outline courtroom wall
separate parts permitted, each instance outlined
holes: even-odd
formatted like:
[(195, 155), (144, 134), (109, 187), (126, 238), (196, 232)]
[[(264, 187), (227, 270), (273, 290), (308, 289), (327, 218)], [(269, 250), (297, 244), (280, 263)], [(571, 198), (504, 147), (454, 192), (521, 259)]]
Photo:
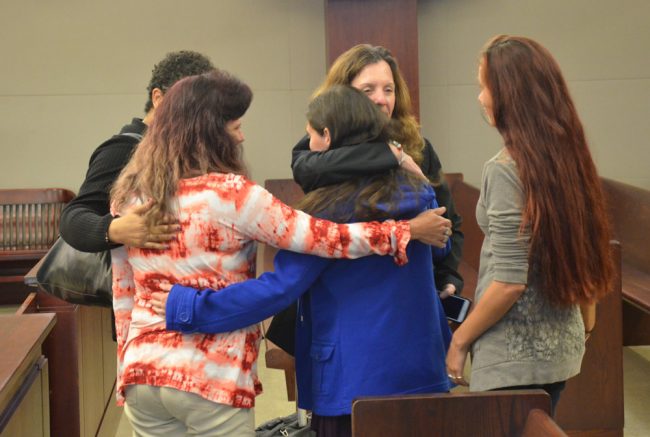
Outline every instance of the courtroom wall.
[(421, 120), (424, 134), (433, 142), (446, 170), (463, 172), (471, 183), (478, 184), (483, 162), (493, 156), (501, 145), (500, 136), (482, 120), (476, 98), (478, 94), (476, 72), (479, 51), (488, 38), (499, 33), (525, 35), (539, 41), (553, 53), (562, 68), (582, 119), (598, 168), (602, 175), (635, 185), (650, 189), (650, 10), (650, 2), (644, 0), (419, 0), (418, 8)]
[(151, 68), (169, 51), (191, 49), (207, 54), (216, 65), (237, 75), (251, 86), (255, 94), (252, 105), (244, 120), (245, 154), (254, 178), (259, 181), (272, 177), (290, 177), (290, 149), (304, 132), (304, 113), (309, 96), (322, 78), (325, 67), (323, 0), (194, 0), (186, 3), (174, 0), (102, 1), (61, 0), (50, 2), (31, 0), (0, 0), (0, 54), (0, 188), (58, 186), (77, 191), (84, 177), (90, 155), (97, 145), (117, 131), (134, 116), (142, 116)]
[[(60, 0), (56, 2), (0, 0), (0, 51), (3, 55), (0, 65), (0, 188), (59, 186), (77, 191), (94, 148), (134, 116), (141, 116), (152, 66), (170, 50), (193, 49), (209, 55), (215, 64), (234, 73), (250, 84), (256, 95), (244, 122), (246, 156), (254, 180), (261, 182), (267, 178), (290, 177), (290, 148), (304, 132), (304, 111), (310, 94), (323, 77), (325, 69), (324, 0), (197, 0), (190, 2), (164, 0), (83, 2), (79, 0)], [(482, 120), (477, 102), (476, 66), (479, 50), (489, 37), (498, 33), (524, 34), (540, 41), (555, 54), (564, 71), (584, 123), (601, 174), (650, 189), (650, 55), (649, 1), (643, 0), (568, 0), (419, 0), (418, 5), (419, 27), (421, 120), (424, 134), (432, 141), (447, 171), (465, 173), (469, 183), (479, 183), (482, 163), (500, 148), (500, 136)]]

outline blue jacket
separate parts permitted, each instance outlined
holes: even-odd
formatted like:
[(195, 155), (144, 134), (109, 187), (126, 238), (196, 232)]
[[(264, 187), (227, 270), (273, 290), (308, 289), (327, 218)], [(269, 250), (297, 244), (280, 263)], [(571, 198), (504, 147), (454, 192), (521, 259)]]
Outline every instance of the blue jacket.
[[(265, 273), (257, 279), (231, 285), (219, 291), (194, 289), (175, 285), (170, 293), (167, 304), (167, 328), (184, 332), (226, 332), (254, 324), (280, 311), (299, 298), (296, 339), (296, 366), (299, 406), (325, 416), (350, 414), (353, 399), (360, 396), (415, 393), (446, 392), (451, 388), (446, 373), (445, 358), (451, 335), (434, 283), (431, 255), (444, 257), (450, 248), (431, 251), (430, 246), (414, 241), (407, 248), (409, 263), (401, 268), (395, 265), (391, 257), (371, 256), (355, 260), (335, 260), (284, 251), (279, 252), (274, 261), (275, 271)], [(429, 186), (419, 191), (403, 190), (395, 217), (401, 219), (411, 218), (423, 210), (437, 207), (434, 192)]]

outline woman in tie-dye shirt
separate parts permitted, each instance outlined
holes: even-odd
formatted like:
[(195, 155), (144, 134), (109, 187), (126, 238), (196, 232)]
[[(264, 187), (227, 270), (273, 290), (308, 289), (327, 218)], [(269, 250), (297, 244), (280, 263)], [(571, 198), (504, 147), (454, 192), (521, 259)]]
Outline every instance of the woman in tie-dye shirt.
[(351, 258), (372, 254), (392, 254), (398, 263), (405, 263), (405, 248), (411, 237), (444, 247), (450, 223), (432, 213), (409, 221), (342, 225), (313, 218), (283, 204), (262, 188), (247, 179), (241, 156), (241, 118), (250, 104), (252, 93), (248, 86), (225, 72), (219, 71), (180, 80), (167, 92), (146, 135), (112, 191), (112, 207), (115, 214), (127, 211), (129, 207), (153, 200), (150, 219), (170, 214), (179, 220), (181, 231), (166, 251), (120, 247), (112, 251), (114, 304), (118, 346), (118, 403), (123, 405), (136, 435), (253, 435), (254, 419), (252, 411), (255, 396), (262, 391), (257, 377), (256, 364), (261, 333), (256, 325), (224, 334), (183, 334), (165, 330), (165, 320), (152, 311), (150, 297), (161, 282), (177, 283), (198, 288), (221, 288), (253, 277), (257, 241), (292, 250), (326, 257)]

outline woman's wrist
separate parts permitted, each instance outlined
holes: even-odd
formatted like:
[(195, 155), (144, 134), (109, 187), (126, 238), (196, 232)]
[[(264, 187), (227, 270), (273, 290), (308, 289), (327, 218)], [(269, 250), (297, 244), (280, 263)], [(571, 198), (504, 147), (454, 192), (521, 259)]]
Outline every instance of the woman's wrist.
[(452, 337), (451, 342), (454, 346), (460, 350), (468, 350), (471, 344), (468, 340), (465, 335), (465, 331), (462, 325), (454, 332)]

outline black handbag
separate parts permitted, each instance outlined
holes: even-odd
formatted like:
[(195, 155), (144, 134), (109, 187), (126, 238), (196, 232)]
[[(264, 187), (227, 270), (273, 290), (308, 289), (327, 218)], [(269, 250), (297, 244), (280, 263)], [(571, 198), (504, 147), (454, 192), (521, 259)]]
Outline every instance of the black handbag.
[(75, 249), (59, 237), (45, 256), (36, 276), (37, 283), (45, 291), (67, 302), (75, 304), (108, 307), (112, 307), (112, 272), (110, 251), (105, 251), (93, 253), (79, 251)]

